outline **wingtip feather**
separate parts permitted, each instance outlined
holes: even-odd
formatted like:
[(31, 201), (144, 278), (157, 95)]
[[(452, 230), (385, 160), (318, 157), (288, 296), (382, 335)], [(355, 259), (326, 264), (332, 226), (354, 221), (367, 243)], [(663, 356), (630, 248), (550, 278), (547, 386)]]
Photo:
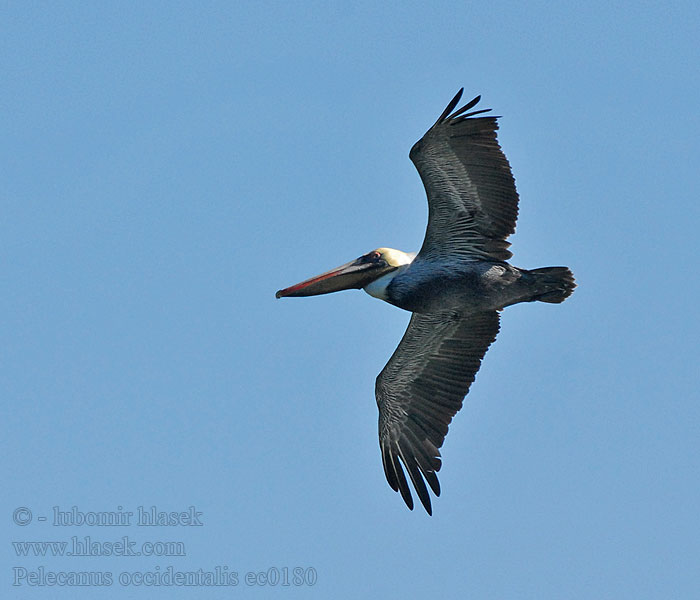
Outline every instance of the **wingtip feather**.
[(455, 108), (459, 102), (463, 94), (464, 88), (462, 87), (453, 98), (442, 113), (433, 126), (434, 127), (445, 120)]
[(409, 457), (403, 452), (402, 444), (398, 444), (398, 449), (401, 460), (407, 471), (419, 498), (421, 502), (428, 514), (432, 515), (432, 508), (429, 493), (419, 469), (417, 462)]

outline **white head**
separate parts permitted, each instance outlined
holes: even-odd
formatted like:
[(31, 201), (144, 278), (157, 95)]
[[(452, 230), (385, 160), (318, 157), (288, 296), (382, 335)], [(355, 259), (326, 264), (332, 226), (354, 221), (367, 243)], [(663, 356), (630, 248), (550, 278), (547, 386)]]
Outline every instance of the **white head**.
[(411, 263), (416, 255), (389, 248), (378, 248), (349, 263), (285, 289), (277, 291), (276, 297), (318, 295), (351, 288), (358, 289), (364, 288), (370, 295), (382, 299), (386, 299), (385, 294), (386, 287), (394, 276)]
[(381, 300), (388, 301), (387, 288), (395, 276), (402, 272), (415, 258), (415, 253), (405, 253), (399, 250), (388, 248), (378, 248), (373, 252), (378, 252), (386, 262), (394, 268), (371, 282), (364, 286), (364, 291), (370, 295)]

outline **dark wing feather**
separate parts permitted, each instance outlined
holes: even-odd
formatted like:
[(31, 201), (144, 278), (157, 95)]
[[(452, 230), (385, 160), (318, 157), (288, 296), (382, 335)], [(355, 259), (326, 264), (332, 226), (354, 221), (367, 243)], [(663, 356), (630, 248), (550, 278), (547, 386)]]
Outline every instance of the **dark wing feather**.
[(460, 408), (484, 356), (499, 331), (499, 315), (495, 310), (462, 316), (452, 312), (413, 314), (408, 327), (398, 347), (378, 377), (376, 383), (376, 397), (379, 410), (379, 437), (384, 469), (388, 483), (395, 491), (399, 491), (409, 508), (413, 509), (413, 502), (404, 467), (427, 513), (432, 514), (431, 503), (426, 482), (437, 496), (441, 493), (436, 473), (441, 467), (440, 450), (452, 418)]
[(462, 94), (461, 89), (438, 120), (412, 148), (409, 156), (415, 165), (426, 189), (429, 206), (429, 218), (425, 239), (417, 259), (451, 255), (464, 255), (505, 261), (512, 255), (505, 240), (514, 231), (518, 212), (518, 196), (509, 164), (497, 141), (497, 117), (474, 117), (491, 109), (468, 112), (480, 100), (478, 96), (465, 106), (453, 112)]

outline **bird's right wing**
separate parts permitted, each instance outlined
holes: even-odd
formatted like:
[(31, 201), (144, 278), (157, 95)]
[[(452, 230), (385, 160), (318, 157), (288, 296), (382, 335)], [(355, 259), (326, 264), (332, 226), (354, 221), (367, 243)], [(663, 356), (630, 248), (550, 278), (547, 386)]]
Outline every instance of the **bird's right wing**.
[(436, 313), (414, 313), (399, 345), (376, 380), (376, 397), (379, 410), (379, 437), (384, 469), (388, 483), (395, 491), (399, 491), (409, 508), (413, 509), (413, 501), (403, 468), (405, 467), (420, 499), (428, 513), (432, 514), (430, 498), (423, 477), (438, 496), (440, 489), (436, 473), (441, 466), (439, 449), (442, 445), (452, 418), (460, 408), (484, 356), (499, 331), (499, 315), (496, 310), (463, 315), (446, 311)]

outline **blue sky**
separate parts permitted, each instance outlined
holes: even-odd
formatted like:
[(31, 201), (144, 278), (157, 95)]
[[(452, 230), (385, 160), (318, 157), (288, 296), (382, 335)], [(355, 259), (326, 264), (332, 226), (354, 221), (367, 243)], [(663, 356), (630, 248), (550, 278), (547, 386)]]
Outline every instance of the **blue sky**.
[[(25, 598), (329, 598), (647, 599), (697, 597), (700, 526), (697, 276), (699, 121), (700, 10), (695, 3), (437, 3), (227, 3), (16, 3), (1, 8), (0, 177), (2, 271), (0, 376), (3, 412), (2, 597)], [(424, 192), (407, 152), (460, 87), (502, 116), (499, 138), (513, 168), (521, 199), (513, 263), (526, 268), (563, 264), (572, 267), (580, 287), (564, 305), (518, 305), (505, 310), (501, 331), (443, 445), (442, 496), (434, 502), (434, 517), (407, 509), (385, 482), (377, 440), (374, 380), (399, 341), (410, 315), (355, 291), (308, 299), (275, 300), (274, 291), (384, 245), (410, 251), (420, 248), (427, 214)], [(72, 537), (96, 541), (181, 542), (185, 556), (22, 557), (13, 542), (71, 542)], [(149, 509), (201, 512), (202, 526), (98, 528), (53, 525), (53, 510), (86, 512)], [(136, 586), (120, 584), (119, 575), (165, 570), (229, 569), (240, 577), (237, 587)], [(53, 572), (112, 572), (114, 583), (98, 589), (27, 584), (40, 567)], [(246, 573), (315, 568), (315, 586), (248, 585)], [(31, 523), (16, 525), (13, 510), (31, 509)]]

